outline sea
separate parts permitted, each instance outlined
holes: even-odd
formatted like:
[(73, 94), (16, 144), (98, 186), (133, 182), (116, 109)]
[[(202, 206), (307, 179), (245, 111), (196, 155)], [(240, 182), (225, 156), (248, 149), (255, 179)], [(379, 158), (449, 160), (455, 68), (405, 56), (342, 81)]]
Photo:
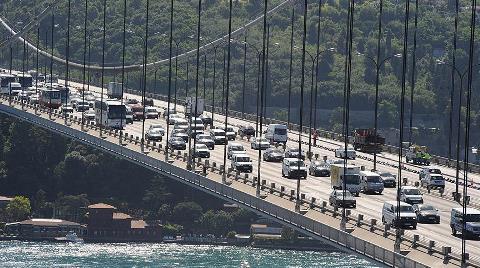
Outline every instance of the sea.
[(339, 252), (301, 251), (273, 249), (263, 249), (248, 247), (222, 246), (214, 245), (188, 245), (156, 243), (149, 244), (139, 243), (92, 244), (88, 243), (63, 243), (8, 241), (0, 241), (0, 267), (181, 267), (273, 267), (277, 268), (288, 267), (377, 267), (367, 260), (357, 256)]

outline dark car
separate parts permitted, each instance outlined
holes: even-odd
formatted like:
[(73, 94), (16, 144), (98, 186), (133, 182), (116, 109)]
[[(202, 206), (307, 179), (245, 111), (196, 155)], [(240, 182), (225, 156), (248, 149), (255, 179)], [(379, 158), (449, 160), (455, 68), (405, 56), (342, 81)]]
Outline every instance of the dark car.
[(384, 187), (387, 188), (387, 187), (391, 188), (396, 187), (396, 175), (393, 174), (389, 172), (383, 172), (379, 174), (382, 179), (384, 183)]
[(149, 99), (147, 97), (144, 101), (144, 106), (154, 106), (154, 102), (153, 99)]
[(329, 177), (330, 175), (330, 168), (328, 164), (322, 161), (312, 161), (309, 167), (309, 175), (315, 176), (315, 177), (319, 176), (320, 177)]
[(139, 104), (132, 104), (134, 105), (130, 105), (133, 115), (133, 120), (143, 120), (144, 115), (143, 106)]
[(173, 150), (185, 150), (186, 148), (186, 142), (180, 137), (170, 137), (168, 143), (168, 147)]
[(215, 146), (215, 142), (214, 141), (210, 136), (211, 135), (205, 134), (198, 134), (195, 138), (197, 142), (197, 143), (201, 144), (205, 144), (210, 150), (214, 150)]
[(298, 158), (300, 153), (300, 158), (303, 160), (305, 160), (305, 154), (302, 150), (301, 155), (298, 148), (287, 148), (285, 151), (285, 158)]
[(240, 126), (240, 128), (238, 130), (238, 135), (243, 138), (245, 136), (254, 136), (255, 134), (255, 128), (253, 126), (247, 125), (249, 126)]
[(211, 122), (213, 122), (211, 117), (205, 114), (200, 115), (199, 117), (202, 121), (204, 125), (209, 125), (213, 123)]
[(283, 150), (275, 148), (268, 148), (263, 154), (263, 161), (270, 162), (280, 162), (282, 161), (284, 157), (283, 158), (284, 153)]
[(422, 204), (416, 204), (412, 206), (417, 216), (417, 222), (430, 223), (440, 223), (440, 216), (438, 213), (438, 209), (430, 205)]
[(329, 201), (330, 205), (340, 207), (348, 207), (355, 208), (356, 206), (356, 201), (352, 194), (348, 191), (345, 191), (345, 196), (343, 196), (344, 194), (343, 190), (333, 190), (329, 197)]

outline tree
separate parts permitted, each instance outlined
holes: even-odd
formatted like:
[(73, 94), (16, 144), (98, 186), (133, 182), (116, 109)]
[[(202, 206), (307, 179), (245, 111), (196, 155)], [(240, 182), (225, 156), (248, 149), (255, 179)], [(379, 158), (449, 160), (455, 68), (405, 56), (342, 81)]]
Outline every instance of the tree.
[(175, 206), (173, 211), (174, 221), (181, 223), (186, 223), (191, 224), (196, 221), (198, 220), (202, 213), (202, 209), (201, 206), (194, 202), (182, 202), (175, 205)]
[(8, 204), (5, 209), (6, 220), (10, 222), (13, 222), (22, 221), (28, 218), (31, 212), (31, 208), (30, 201), (28, 198), (21, 196), (15, 196)]
[(162, 204), (164, 205), (161, 205), (157, 212), (157, 216), (160, 220), (165, 221), (171, 220), (170, 219), (172, 214), (172, 210), (170, 205), (166, 204)]
[(298, 236), (297, 234), (293, 229), (288, 227), (283, 227), (281, 235), (282, 239), (290, 241), (292, 241), (296, 240)]

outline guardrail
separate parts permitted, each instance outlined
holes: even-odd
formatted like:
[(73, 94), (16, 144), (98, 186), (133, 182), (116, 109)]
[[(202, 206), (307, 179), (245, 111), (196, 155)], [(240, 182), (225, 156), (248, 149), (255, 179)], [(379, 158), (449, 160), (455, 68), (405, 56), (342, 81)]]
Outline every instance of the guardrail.
[[(330, 242), (335, 246), (348, 249), (366, 256), (385, 264), (406, 267), (427, 267), (429, 266), (414, 261), (392, 251), (375, 245), (369, 242), (318, 222), (301, 214), (275, 205), (269, 202), (242, 192), (236, 189), (207, 178), (208, 170), (222, 172), (224, 167), (206, 159), (203, 163), (199, 161), (195, 163), (198, 167), (203, 167), (201, 171), (189, 171), (124, 147), (91, 135), (17, 109), (9, 106), (0, 104), (3, 112), (62, 134), (116, 155), (187, 184), (204, 191), (215, 195), (226, 200), (233, 201), (241, 205), (260, 212), (269, 217), (287, 224), (304, 233)], [(289, 193), (283, 186), (278, 190), (274, 183), (268, 184), (266, 180), (259, 181), (254, 175), (251, 181), (248, 175), (233, 174), (229, 168), (227, 178), (242, 181), (256, 187), (257, 183), (261, 184), (262, 191), (292, 200), (296, 199), (295, 190), (291, 189)], [(439, 254), (448, 259), (461, 260), (456, 254), (451, 253), (451, 248), (444, 247), (440, 250), (436, 247), (435, 242), (420, 241), (419, 237), (404, 237), (404, 241), (408, 242), (427, 251), (431, 254)], [(318, 201), (312, 196), (309, 200), (302, 192), (300, 201), (304, 205), (324, 213), (328, 213), (334, 217), (338, 217), (338, 208), (329, 209), (324, 201), (318, 206)], [(371, 232), (382, 231), (386, 237), (393, 235), (391, 231), (379, 227), (373, 224), (374, 219), (370, 219), (370, 223), (366, 222), (360, 213), (357, 218), (347, 217), (351, 221), (356, 221), (358, 227), (367, 226)], [(139, 145), (139, 138), (130, 135), (109, 129), (104, 129), (102, 133), (119, 138), (119, 142), (127, 142)], [(163, 152), (162, 144), (146, 142), (145, 148), (152, 151)], [(47, 113), (52, 110), (23, 102), (24, 108), (36, 109), (40, 112)], [(187, 162), (186, 156), (178, 152), (171, 152), (171, 156)], [(82, 124), (81, 119), (71, 115), (66, 118), (71, 123)], [(64, 115), (53, 109), (51, 116), (64, 119)], [(99, 129), (94, 125), (85, 125), (95, 131)], [(13, 98), (14, 104), (21, 104), (18, 99)], [(480, 267), (477, 263), (470, 263), (475, 267)]]

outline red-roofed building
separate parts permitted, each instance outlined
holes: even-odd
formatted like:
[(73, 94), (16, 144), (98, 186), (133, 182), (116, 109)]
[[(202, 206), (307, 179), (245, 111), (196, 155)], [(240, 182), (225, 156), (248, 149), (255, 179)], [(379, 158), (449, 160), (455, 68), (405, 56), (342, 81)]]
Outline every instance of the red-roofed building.
[(116, 208), (107, 204), (100, 203), (98, 204), (90, 205), (88, 208), (88, 224), (86, 241), (95, 242), (158, 242), (162, 241), (162, 226), (155, 222), (146, 222), (143, 220), (135, 220), (129, 215), (121, 212), (117, 212)]

